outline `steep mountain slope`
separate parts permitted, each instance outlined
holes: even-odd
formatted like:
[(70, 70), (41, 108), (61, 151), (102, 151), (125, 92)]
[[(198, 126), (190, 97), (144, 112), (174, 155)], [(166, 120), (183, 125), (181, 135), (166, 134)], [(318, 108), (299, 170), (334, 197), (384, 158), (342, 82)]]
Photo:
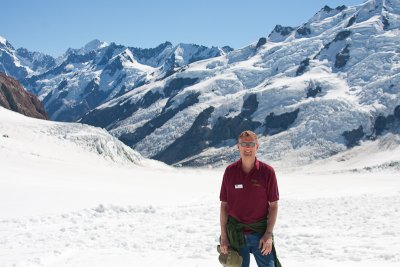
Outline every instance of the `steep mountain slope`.
[(46, 113), (42, 104), (36, 96), (26, 91), (21, 85), (18, 81), (0, 72), (0, 106), (4, 107), (11, 110), (15, 111), (30, 117), (42, 119), (48, 119), (47, 113)]
[(83, 117), (82, 122), (106, 128), (121, 140), (147, 156), (170, 164), (187, 165), (219, 164), (236, 158), (235, 139), (243, 129), (252, 129), (261, 136), (260, 156), (271, 161), (279, 161), (283, 159), (300, 164), (331, 156), (357, 144), (360, 140), (373, 138), (387, 131), (396, 133), (400, 122), (400, 90), (399, 86), (400, 0), (370, 0), (359, 6), (331, 8), (325, 6), (307, 22), (296, 28), (277, 26), (270, 35), (249, 46), (212, 59), (196, 62), (161, 80), (152, 82), (137, 88), (100, 106)]

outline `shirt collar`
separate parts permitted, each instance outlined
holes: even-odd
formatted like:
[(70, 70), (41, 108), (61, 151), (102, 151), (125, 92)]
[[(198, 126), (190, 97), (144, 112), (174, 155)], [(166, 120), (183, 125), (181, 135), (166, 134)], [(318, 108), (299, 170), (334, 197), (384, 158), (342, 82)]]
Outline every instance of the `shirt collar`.
[[(260, 163), (258, 159), (257, 158), (256, 156), (255, 161), (255, 166), (257, 171), (258, 171), (260, 167)], [(238, 162), (237, 167), (241, 169), (242, 167), (242, 160), (241, 158)]]

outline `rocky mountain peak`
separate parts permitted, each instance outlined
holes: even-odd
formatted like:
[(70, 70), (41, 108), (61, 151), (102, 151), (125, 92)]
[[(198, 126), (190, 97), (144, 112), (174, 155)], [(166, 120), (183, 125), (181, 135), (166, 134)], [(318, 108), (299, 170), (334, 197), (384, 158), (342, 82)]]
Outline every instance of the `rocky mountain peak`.
[(9, 43), (7, 39), (1, 36), (0, 37), (0, 48), (10, 50), (15, 50), (13, 46)]
[(95, 39), (86, 44), (85, 46), (78, 50), (78, 53), (82, 54), (86, 54), (92, 51), (95, 51), (105, 47), (108, 46), (108, 43), (100, 41), (101, 40)]

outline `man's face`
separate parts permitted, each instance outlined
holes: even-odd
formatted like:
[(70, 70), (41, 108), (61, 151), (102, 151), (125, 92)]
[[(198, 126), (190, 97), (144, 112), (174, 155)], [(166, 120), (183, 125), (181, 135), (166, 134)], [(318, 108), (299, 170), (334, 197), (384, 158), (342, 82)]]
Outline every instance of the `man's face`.
[(238, 144), (237, 144), (240, 154), (241, 159), (249, 157), (255, 158), (257, 149), (258, 149), (259, 145), (258, 145), (256, 140), (252, 137), (250, 136), (248, 137), (244, 137), (240, 138)]

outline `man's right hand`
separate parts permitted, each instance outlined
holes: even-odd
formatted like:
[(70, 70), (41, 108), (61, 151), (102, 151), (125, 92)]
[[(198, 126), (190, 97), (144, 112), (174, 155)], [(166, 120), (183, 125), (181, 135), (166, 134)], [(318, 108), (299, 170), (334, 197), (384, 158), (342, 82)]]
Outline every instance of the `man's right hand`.
[(221, 253), (226, 254), (228, 253), (228, 249), (229, 245), (228, 239), (226, 238), (221, 237), (220, 246)]

